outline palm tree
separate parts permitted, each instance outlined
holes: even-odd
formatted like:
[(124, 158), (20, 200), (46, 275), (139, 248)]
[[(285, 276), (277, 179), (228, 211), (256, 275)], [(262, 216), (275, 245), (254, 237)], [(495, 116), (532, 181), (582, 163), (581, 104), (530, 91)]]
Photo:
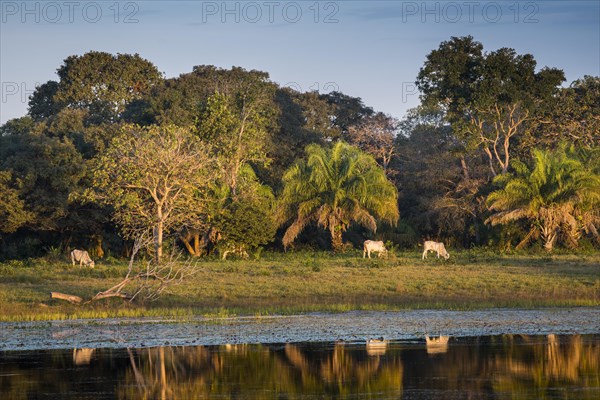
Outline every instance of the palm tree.
[(373, 157), (344, 142), (336, 142), (330, 150), (314, 144), (306, 147), (306, 159), (302, 160), (287, 170), (283, 178), (284, 188), (279, 204), (277, 219), (280, 226), (293, 221), (284, 234), (283, 243), (285, 247), (292, 243), (300, 233), (309, 223), (313, 222), (330, 231), (332, 246), (335, 252), (343, 249), (342, 234), (353, 221), (374, 232), (377, 227), (376, 218), (395, 225), (399, 217), (397, 202), (398, 195), (395, 186), (387, 179), (383, 170), (377, 164)]
[(562, 238), (570, 247), (576, 247), (583, 232), (591, 233), (598, 239), (598, 227), (600, 223), (600, 176), (594, 171), (570, 148), (562, 145), (553, 151), (535, 149), (533, 153), (534, 167), (531, 172), (524, 164), (515, 163), (515, 174), (504, 174), (497, 177), (494, 182), (501, 185), (502, 189), (492, 192), (487, 199), (488, 208), (495, 213), (485, 221), (493, 225), (510, 223), (519, 220), (528, 220), (531, 224), (529, 232), (516, 248), (522, 248), (533, 239), (542, 238), (546, 250), (551, 251), (556, 241)]

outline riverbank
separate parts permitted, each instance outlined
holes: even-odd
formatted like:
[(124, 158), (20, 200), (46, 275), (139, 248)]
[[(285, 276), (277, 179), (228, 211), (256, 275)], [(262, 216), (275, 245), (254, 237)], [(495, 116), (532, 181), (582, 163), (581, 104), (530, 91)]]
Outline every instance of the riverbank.
[(195, 268), (196, 273), (151, 304), (131, 304), (119, 299), (102, 300), (86, 305), (73, 305), (63, 301), (50, 299), (50, 291), (56, 291), (88, 298), (118, 282), (126, 274), (127, 266), (123, 261), (99, 261), (94, 269), (72, 267), (66, 259), (52, 262), (45, 260), (14, 261), (0, 264), (0, 321), (63, 320), (89, 318), (156, 317), (194, 318), (199, 316), (212, 317), (287, 315), (316, 312), (381, 311), (432, 309), (443, 310), (471, 310), (501, 308), (586, 307), (600, 306), (600, 255), (507, 255), (478, 252), (453, 252), (450, 260), (438, 260), (433, 256), (423, 261), (417, 252), (395, 254), (387, 259), (362, 259), (361, 253), (355, 251), (347, 254), (334, 256), (326, 252), (264, 253), (260, 260), (199, 260)]
[(326, 342), (339, 341), (364, 343), (368, 338), (383, 337), (388, 341), (412, 339), (422, 341), (425, 334), (459, 337), (510, 334), (533, 335), (564, 334), (600, 334), (600, 307), (524, 310), (518, 309), (505, 309), (466, 311), (425, 310), (390, 312), (358, 311), (334, 314), (318, 313), (290, 316), (207, 318), (201, 317), (185, 320), (135, 319), (116, 319), (38, 322), (0, 322), (0, 351), (18, 350), (77, 348), (136, 348), (162, 346), (183, 346), (270, 343)]

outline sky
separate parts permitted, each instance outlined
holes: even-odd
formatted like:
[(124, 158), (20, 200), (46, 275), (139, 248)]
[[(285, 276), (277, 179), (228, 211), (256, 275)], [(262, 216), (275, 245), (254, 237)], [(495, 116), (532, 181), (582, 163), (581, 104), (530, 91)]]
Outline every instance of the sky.
[(115, 53), (136, 53), (150, 61), (168, 78), (189, 72), (197, 65), (214, 65), (224, 68), (235, 66), (266, 71), (274, 82), (303, 91), (318, 90), (323, 94), (335, 90), (360, 98), (374, 109), (402, 119), (407, 110), (420, 104), (414, 81), (428, 54), (453, 36), (472, 35), (488, 52), (504, 47), (514, 48), (519, 54), (533, 53), (539, 68), (546, 66), (564, 69), (568, 83), (587, 75), (600, 76), (600, 0), (476, 1), (347, 1), (154, 1), (12, 1), (0, 0), (0, 124), (26, 114), (28, 97), (38, 85), (50, 80), (59, 80), (55, 72), (69, 55), (81, 55), (91, 50)]

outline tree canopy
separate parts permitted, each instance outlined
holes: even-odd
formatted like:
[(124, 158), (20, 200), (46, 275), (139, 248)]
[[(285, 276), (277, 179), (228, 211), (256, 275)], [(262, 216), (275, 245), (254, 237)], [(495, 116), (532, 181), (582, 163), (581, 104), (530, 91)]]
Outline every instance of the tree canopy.
[(377, 238), (410, 247), (424, 240), (443, 241), (452, 247), (495, 246), (506, 249), (506, 243), (534, 243), (538, 237), (548, 247), (597, 246), (599, 205), (595, 198), (595, 180), (600, 172), (600, 77), (586, 75), (563, 87), (564, 71), (550, 66), (540, 66), (533, 54), (521, 54), (508, 46), (489, 50), (471, 36), (450, 38), (428, 53), (415, 81), (421, 92), (421, 103), (400, 120), (370, 107), (359, 97), (340, 92), (298, 91), (275, 83), (265, 71), (198, 65), (178, 76), (165, 78), (151, 62), (136, 54), (112, 54), (96, 51), (67, 57), (58, 68), (57, 77), (38, 86), (30, 98), (27, 115), (7, 121), (0, 129), (0, 257), (39, 255), (46, 248), (85, 247), (93, 254), (125, 254), (133, 238), (146, 231), (154, 240), (154, 253), (158, 259), (166, 237), (178, 237), (174, 245), (188, 250), (191, 256), (258, 253), (261, 247), (297, 244), (344, 249), (343, 239), (357, 245), (377, 232)]
[(508, 171), (515, 142), (530, 133), (531, 122), (537, 118), (545, 103), (558, 91), (558, 87), (564, 80), (564, 74), (560, 69), (544, 68), (536, 72), (536, 62), (533, 56), (529, 54), (519, 55), (511, 48), (503, 48), (484, 54), (482, 44), (476, 41), (470, 36), (466, 37), (454, 37), (449, 41), (442, 42), (437, 50), (432, 51), (428, 56), (424, 66), (419, 72), (416, 84), (421, 91), (424, 104), (441, 106), (446, 112), (447, 117), (458, 137), (465, 141), (467, 147), (482, 149), (487, 157), (491, 174), (504, 173)]
[(186, 129), (173, 126), (143, 128), (135, 126), (125, 126), (121, 134), (114, 139), (108, 149), (98, 160), (94, 171), (93, 196), (113, 206), (115, 210), (114, 219), (121, 227), (126, 237), (137, 237), (150, 229), (155, 245), (155, 256), (158, 260), (162, 255), (162, 249), (164, 234), (180, 227), (203, 211), (202, 196), (197, 195), (214, 177), (214, 168), (208, 156), (208, 148)]

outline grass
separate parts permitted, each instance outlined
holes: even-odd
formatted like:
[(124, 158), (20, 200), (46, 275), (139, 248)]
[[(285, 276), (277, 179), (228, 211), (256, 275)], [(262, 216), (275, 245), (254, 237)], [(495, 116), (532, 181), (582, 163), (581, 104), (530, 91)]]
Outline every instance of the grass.
[(117, 299), (108, 299), (82, 306), (50, 299), (49, 291), (59, 291), (87, 298), (119, 281), (127, 270), (126, 261), (107, 264), (100, 261), (93, 270), (71, 266), (67, 260), (59, 262), (42, 259), (0, 263), (0, 321), (18, 321), (126, 317), (164, 317), (184, 319), (200, 315), (217, 318), (236, 315), (254, 316), (311, 312), (340, 312), (354, 310), (447, 309), (514, 308), (600, 306), (600, 254), (575, 255), (569, 254), (504, 255), (491, 252), (477, 251), (454, 252), (449, 260), (439, 260), (432, 256), (424, 262), (416, 252), (394, 254), (387, 259), (362, 259), (362, 254), (355, 251), (337, 256), (325, 252), (263, 253), (261, 260), (231, 260), (199, 259), (196, 274), (155, 302), (148, 304), (130, 304)]

